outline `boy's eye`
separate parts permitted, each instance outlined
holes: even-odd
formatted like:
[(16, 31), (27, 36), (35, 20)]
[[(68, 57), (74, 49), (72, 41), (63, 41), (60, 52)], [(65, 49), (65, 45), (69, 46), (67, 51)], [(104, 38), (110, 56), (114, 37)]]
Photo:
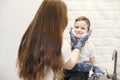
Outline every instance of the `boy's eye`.
[(75, 26), (75, 28), (80, 28), (77, 26)]
[(86, 28), (82, 26), (81, 27), (79, 26), (75, 26), (76, 29), (80, 29), (79, 28), (83, 30), (87, 29)]
[(81, 29), (85, 29), (85, 27), (81, 27)]

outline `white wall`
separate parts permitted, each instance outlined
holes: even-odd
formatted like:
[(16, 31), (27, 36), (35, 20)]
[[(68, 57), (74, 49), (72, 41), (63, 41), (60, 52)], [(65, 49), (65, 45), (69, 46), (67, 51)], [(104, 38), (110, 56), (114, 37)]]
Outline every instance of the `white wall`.
[(64, 0), (67, 2), (68, 8), (69, 22), (68, 27), (66, 31), (67, 33), (68, 31), (70, 26), (73, 26), (74, 22), (74, 19), (78, 17), (79, 16), (85, 16), (89, 18), (91, 22), (91, 28), (93, 31), (90, 39), (93, 43), (95, 46), (96, 59), (99, 66), (105, 71), (107, 69), (109, 73), (111, 73), (112, 75), (114, 65), (114, 61), (112, 61), (112, 54), (114, 49), (117, 49), (118, 51), (118, 57), (119, 55), (117, 69), (118, 76), (120, 79), (120, 62), (119, 64), (120, 58), (120, 26), (120, 0)]
[[(111, 59), (112, 53), (114, 49), (118, 49), (116, 50), (120, 51), (120, 44), (119, 46), (120, 40), (120, 1), (118, 0), (65, 0), (66, 4), (67, 2), (68, 9), (68, 13), (69, 21), (68, 26), (66, 30), (67, 35), (65, 35), (66, 39), (68, 39), (68, 31), (70, 26), (73, 26), (74, 20), (76, 17), (84, 15), (85, 16), (89, 18), (91, 22), (91, 28), (93, 31), (93, 35), (92, 33), (91, 39), (96, 47), (97, 61), (101, 66), (108, 69), (108, 71), (112, 72), (113, 70), (113, 62)], [(19, 80), (17, 73), (16, 63), (17, 53), (20, 41), (23, 34), (26, 29), (33, 18), (41, 2), (41, 0), (0, 0), (0, 80)], [(118, 72), (120, 76), (120, 64), (118, 64), (118, 68), (119, 70)], [(120, 54), (118, 60), (120, 61)]]
[(16, 64), (17, 53), (19, 44), (22, 36), (27, 27), (33, 18), (33, 17), (35, 14), (37, 9), (41, 2), (41, 0), (0, 0), (0, 80), (19, 80), (18, 78)]

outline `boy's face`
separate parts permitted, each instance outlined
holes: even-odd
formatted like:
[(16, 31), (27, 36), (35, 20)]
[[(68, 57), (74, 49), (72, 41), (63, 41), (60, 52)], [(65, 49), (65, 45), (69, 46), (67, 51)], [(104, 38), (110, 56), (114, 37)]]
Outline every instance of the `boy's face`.
[(75, 22), (75, 24), (73, 30), (74, 33), (77, 38), (81, 38), (83, 34), (87, 34), (88, 30), (88, 23), (87, 25), (85, 21), (79, 21)]

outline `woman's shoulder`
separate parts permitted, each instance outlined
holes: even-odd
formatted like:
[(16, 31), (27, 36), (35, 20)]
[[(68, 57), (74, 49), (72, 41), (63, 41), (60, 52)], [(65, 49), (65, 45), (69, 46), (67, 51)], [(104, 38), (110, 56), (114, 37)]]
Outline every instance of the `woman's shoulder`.
[(65, 62), (70, 58), (71, 48), (70, 49), (70, 44), (67, 40), (63, 40), (62, 48), (62, 52), (63, 58)]
[(70, 45), (71, 47), (69, 40), (65, 39), (63, 39), (62, 44), (62, 48), (69, 48), (70, 50)]

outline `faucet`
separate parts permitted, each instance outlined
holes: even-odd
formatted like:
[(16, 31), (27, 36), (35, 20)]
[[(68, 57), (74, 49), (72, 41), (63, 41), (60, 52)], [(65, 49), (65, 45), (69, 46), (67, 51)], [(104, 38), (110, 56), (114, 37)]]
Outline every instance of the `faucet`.
[(117, 71), (116, 73), (117, 69), (117, 50), (115, 50), (113, 51), (112, 60), (114, 60), (114, 69), (113, 74), (109, 75), (107, 71), (107, 77), (108, 79), (117, 80)]

